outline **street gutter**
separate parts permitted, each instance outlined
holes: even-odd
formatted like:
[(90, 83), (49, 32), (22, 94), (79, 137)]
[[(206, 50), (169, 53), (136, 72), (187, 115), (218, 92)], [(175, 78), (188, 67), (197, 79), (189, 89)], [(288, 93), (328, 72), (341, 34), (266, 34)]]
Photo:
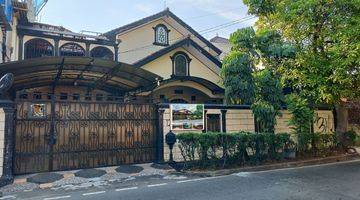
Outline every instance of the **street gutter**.
[(214, 170), (198, 171), (190, 171), (174, 172), (174, 174), (181, 174), (187, 176), (210, 177), (229, 175), (236, 173), (243, 172), (248, 172), (267, 171), (276, 169), (280, 169), (293, 168), (307, 166), (334, 163), (355, 160), (360, 160), (360, 156), (357, 152), (353, 154), (348, 154), (344, 155), (327, 157), (323, 158), (318, 158), (299, 161), (287, 162), (273, 164), (269, 164), (256, 166), (247, 167), (243, 167), (227, 169)]

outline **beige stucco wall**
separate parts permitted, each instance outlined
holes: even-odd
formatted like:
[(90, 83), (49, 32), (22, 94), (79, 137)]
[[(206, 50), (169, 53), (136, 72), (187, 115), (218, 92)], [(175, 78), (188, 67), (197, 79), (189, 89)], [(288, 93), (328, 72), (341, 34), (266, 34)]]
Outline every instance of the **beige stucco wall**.
[[(315, 110), (316, 119), (317, 119), (314, 124), (314, 132), (331, 132), (335, 131), (334, 119), (333, 112), (329, 110), (317, 110), (316, 112)], [(275, 133), (291, 132), (292, 130), (290, 126), (288, 125), (289, 121), (291, 118), (291, 114), (288, 110), (283, 110), (282, 112), (281, 110), (282, 116), (278, 117), (277, 118), (277, 124), (275, 127)]]
[(0, 177), (2, 176), (3, 172), (4, 155), (4, 142), (5, 126), (5, 113), (1, 107), (0, 110)]
[(243, 110), (237, 109), (239, 110), (228, 110), (226, 114), (226, 131), (229, 132), (249, 131), (251, 131), (249, 132), (255, 131), (254, 118), (254, 117), (251, 110)]
[(165, 47), (161, 46), (153, 45), (154, 41), (155, 35), (153, 27), (159, 24), (164, 24), (170, 30), (169, 35), (169, 44), (173, 43), (180, 39), (186, 37), (183, 35), (163, 19), (160, 19), (155, 21), (127, 32), (119, 34), (116, 38), (121, 40), (121, 43), (119, 45), (119, 54), (120, 52), (119, 61), (122, 62), (129, 63), (133, 63)]
[(218, 73), (213, 71), (213, 70), (204, 64), (199, 59), (195, 57), (188, 51), (184, 48), (180, 47), (168, 53), (149, 63), (143, 66), (142, 68), (152, 72), (164, 78), (164, 79), (168, 79), (171, 77), (172, 73), (172, 61), (170, 57), (176, 53), (176, 52), (181, 51), (185, 52), (192, 60), (191, 60), (189, 68), (190, 68), (190, 76), (198, 77), (206, 79), (216, 84), (220, 85), (220, 81), (221, 79)]

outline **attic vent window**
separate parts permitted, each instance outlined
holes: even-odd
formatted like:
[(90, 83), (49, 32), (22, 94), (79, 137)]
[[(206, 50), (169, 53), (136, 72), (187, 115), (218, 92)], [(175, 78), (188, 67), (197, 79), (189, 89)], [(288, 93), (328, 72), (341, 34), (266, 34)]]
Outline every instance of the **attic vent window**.
[(190, 72), (189, 68), (191, 60), (191, 59), (186, 53), (182, 52), (178, 52), (171, 56), (173, 68), (173, 76), (188, 76), (190, 75), (189, 70)]
[(159, 24), (154, 28), (155, 32), (155, 40), (154, 44), (156, 45), (165, 46), (169, 45), (169, 34), (170, 30), (164, 25), (163, 24)]

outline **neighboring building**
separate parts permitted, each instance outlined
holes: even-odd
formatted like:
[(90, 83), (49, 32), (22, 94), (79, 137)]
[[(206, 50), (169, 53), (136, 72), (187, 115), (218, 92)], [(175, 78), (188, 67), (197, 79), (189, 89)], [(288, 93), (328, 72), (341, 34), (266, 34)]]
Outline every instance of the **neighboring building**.
[(228, 39), (222, 37), (216, 36), (214, 38), (210, 39), (210, 41), (211, 43), (222, 51), (222, 53), (219, 58), (221, 59), (219, 60), (223, 60), (225, 56), (226, 56), (230, 53), (232, 46), (229, 41)]

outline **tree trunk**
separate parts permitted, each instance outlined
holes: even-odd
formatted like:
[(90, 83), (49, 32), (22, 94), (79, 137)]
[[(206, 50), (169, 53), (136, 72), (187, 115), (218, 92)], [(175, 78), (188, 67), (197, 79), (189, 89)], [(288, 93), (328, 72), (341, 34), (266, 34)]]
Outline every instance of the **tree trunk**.
[(336, 112), (336, 116), (334, 116), (336, 120), (335, 119), (335, 124), (336, 132), (346, 132), (348, 129), (348, 110), (344, 104), (340, 104), (335, 107)]

